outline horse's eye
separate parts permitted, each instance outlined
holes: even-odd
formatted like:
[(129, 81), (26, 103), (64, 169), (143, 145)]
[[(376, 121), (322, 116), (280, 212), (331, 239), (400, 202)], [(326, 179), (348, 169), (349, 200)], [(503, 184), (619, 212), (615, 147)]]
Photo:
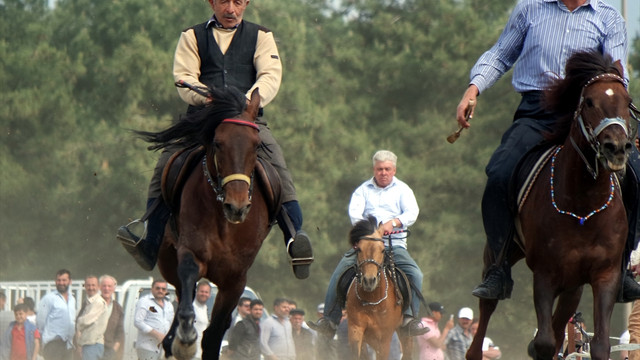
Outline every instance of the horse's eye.
[(585, 101), (585, 105), (589, 107), (593, 107), (594, 105), (593, 100), (590, 98), (586, 98)]

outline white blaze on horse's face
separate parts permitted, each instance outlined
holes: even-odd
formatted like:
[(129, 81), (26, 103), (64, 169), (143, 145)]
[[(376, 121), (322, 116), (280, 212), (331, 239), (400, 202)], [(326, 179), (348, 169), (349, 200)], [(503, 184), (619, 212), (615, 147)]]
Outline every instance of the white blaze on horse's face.
[(605, 92), (605, 94), (609, 96), (613, 96), (615, 94), (613, 90), (611, 89), (607, 89)]

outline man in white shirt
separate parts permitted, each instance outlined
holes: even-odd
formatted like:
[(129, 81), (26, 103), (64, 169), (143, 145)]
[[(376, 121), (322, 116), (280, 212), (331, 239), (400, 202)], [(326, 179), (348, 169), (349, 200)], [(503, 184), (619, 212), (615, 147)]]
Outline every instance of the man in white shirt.
[(194, 356), (195, 359), (200, 359), (202, 355), (202, 348), (201, 343), (203, 335), (203, 331), (209, 326), (209, 320), (207, 302), (211, 293), (211, 286), (209, 282), (205, 280), (201, 280), (197, 285), (196, 294), (193, 304), (195, 315), (195, 321), (194, 326), (197, 333), (196, 348), (196, 352)]
[(134, 325), (138, 330), (138, 336), (136, 342), (136, 349), (139, 359), (144, 360), (159, 360), (162, 354), (162, 341), (170, 329), (174, 314), (173, 306), (166, 296), (167, 290), (167, 283), (163, 280), (154, 280), (152, 284), (151, 294), (142, 297), (137, 301), (134, 319)]
[(43, 357), (47, 360), (67, 360), (72, 357), (73, 339), (75, 332), (76, 308), (76, 300), (69, 290), (71, 283), (70, 273), (69, 270), (63, 269), (57, 272), (55, 281), (56, 289), (43, 297), (40, 301), (36, 320), (38, 329), (42, 335)]
[[(419, 208), (413, 192), (409, 186), (395, 177), (397, 161), (397, 156), (390, 151), (380, 150), (373, 155), (373, 177), (366, 181), (357, 188), (352, 195), (349, 207), (349, 214), (352, 224), (365, 219), (369, 216), (374, 216), (382, 227), (383, 232), (390, 235), (396, 266), (404, 272), (411, 283), (412, 297), (412, 302), (404, 314), (404, 319), (401, 330), (405, 332), (410, 336), (419, 336), (430, 330), (422, 326), (419, 317), (419, 312), (423, 274), (418, 266), (408, 253), (407, 246), (407, 232), (403, 230), (414, 224), (419, 213)], [(329, 337), (333, 337), (342, 315), (341, 307), (338, 302), (336, 289), (340, 278), (347, 269), (355, 265), (357, 259), (354, 249), (350, 249), (343, 257), (332, 275), (325, 299), (324, 316), (317, 323), (307, 322), (311, 329), (315, 330)], [(387, 249), (390, 244), (386, 243)]]

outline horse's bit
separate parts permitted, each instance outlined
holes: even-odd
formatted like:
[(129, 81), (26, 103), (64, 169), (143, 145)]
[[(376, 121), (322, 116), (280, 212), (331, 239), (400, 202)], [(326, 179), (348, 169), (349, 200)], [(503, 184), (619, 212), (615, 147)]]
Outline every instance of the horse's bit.
[[(610, 73), (605, 73), (593, 77), (582, 87), (578, 106), (574, 114), (574, 120), (578, 120), (582, 134), (595, 152), (596, 161), (595, 162), (595, 170), (590, 164), (571, 136), (570, 140), (574, 148), (580, 156), (594, 179), (598, 177), (598, 161), (602, 156), (600, 149), (600, 144), (597, 137), (603, 130), (612, 125), (620, 125), (623, 129), (627, 138), (630, 138), (630, 132), (626, 122), (623, 118), (619, 117), (613, 118), (603, 118), (595, 129), (585, 124), (581, 114), (583, 109), (584, 101), (584, 93), (587, 87), (600, 80), (607, 79), (618, 81), (624, 85), (624, 79), (617, 75)], [(630, 108), (631, 112), (638, 111), (631, 103)]]
[[(208, 169), (207, 162), (207, 156), (205, 155), (202, 162), (203, 171), (207, 181), (217, 195), (217, 200), (221, 202), (224, 201), (224, 194), (223, 187), (229, 182), (238, 180), (246, 182), (249, 186), (249, 201), (251, 201), (253, 188), (253, 180), (255, 172), (253, 170), (250, 177), (241, 173), (232, 174), (222, 178), (218, 169), (218, 165), (216, 156), (214, 152), (214, 159), (213, 163), (217, 174), (217, 180), (215, 183)], [(227, 123), (251, 127), (259, 131), (259, 126), (252, 122), (240, 119), (224, 119), (221, 123)]]

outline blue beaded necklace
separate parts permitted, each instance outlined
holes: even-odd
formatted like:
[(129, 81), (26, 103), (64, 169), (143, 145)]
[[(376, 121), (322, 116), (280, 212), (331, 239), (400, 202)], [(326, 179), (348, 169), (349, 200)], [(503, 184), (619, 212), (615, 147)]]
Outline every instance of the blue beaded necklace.
[(580, 225), (584, 225), (585, 221), (594, 215), (606, 209), (610, 204), (614, 196), (615, 190), (615, 185), (614, 181), (613, 174), (610, 174), (610, 194), (608, 199), (604, 205), (599, 208), (592, 211), (587, 215), (583, 217), (575, 214), (575, 213), (559, 209), (555, 200), (554, 183), (555, 163), (556, 157), (562, 148), (562, 145), (556, 149), (552, 158), (551, 167), (550, 186), (552, 203), (557, 212), (561, 214), (565, 214), (573, 217), (579, 220)]

